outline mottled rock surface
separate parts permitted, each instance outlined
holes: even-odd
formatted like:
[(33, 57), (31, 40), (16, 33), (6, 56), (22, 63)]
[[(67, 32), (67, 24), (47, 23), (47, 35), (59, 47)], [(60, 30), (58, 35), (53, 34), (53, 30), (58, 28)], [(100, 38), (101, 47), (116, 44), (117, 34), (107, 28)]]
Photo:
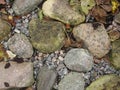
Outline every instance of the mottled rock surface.
[(75, 37), (77, 41), (81, 41), (81, 40), (83, 41), (85, 45), (93, 55), (99, 58), (103, 57), (105, 55), (109, 52), (110, 48), (110, 40), (108, 35), (103, 25), (99, 23), (93, 23), (95, 24), (89, 23), (84, 23), (79, 25), (75, 27), (74, 27), (73, 31), (74, 37)]
[(95, 0), (81, 0), (81, 8), (83, 12), (87, 15), (89, 12), (93, 7), (94, 5), (95, 7)]
[(41, 52), (46, 53), (54, 52), (55, 51), (61, 49), (61, 48), (64, 44), (65, 35), (64, 32), (65, 28), (63, 24), (61, 22), (53, 21), (43, 21), (41, 22), (37, 19), (32, 19), (29, 24), (30, 36), (31, 38), (30, 39), (33, 46), (35, 48)]
[(24, 34), (15, 34), (8, 40), (7, 44), (10, 50), (14, 53), (20, 57), (25, 58), (30, 58), (31, 57), (33, 53), (33, 49), (31, 44), (27, 38)]
[(0, 42), (8, 38), (9, 33), (10, 35), (11, 29), (11, 25), (7, 22), (1, 19), (0, 20)]
[(72, 72), (68, 74), (60, 81), (60, 82), (58, 86), (58, 90), (84, 90), (84, 86), (85, 84), (84, 80), (83, 75), (82, 73)]
[(8, 62), (10, 63), (10, 67), (7, 62), (0, 62), (0, 75), (1, 73), (0, 80), (0, 90), (4, 90), (12, 87), (17, 87), (21, 88), (22, 87), (26, 87), (32, 85), (34, 81), (33, 74), (33, 64), (30, 62), (19, 63), (13, 62)]
[(43, 67), (39, 70), (39, 73), (37, 79), (38, 80), (37, 83), (37, 90), (52, 90), (54, 84), (57, 76), (57, 73), (53, 70), (49, 69), (45, 66)]
[(22, 15), (26, 14), (30, 12), (36, 8), (37, 8), (37, 6), (44, 0), (15, 0), (13, 4), (12, 8), (16, 15)]
[(85, 16), (82, 14), (80, 14), (72, 9), (69, 4), (67, 0), (48, 0), (43, 3), (43, 8), (42, 6), (43, 13), (44, 15), (49, 17), (60, 21), (64, 23), (70, 24), (71, 25), (75, 25), (79, 24), (85, 20)]
[(105, 75), (103, 76), (102, 76), (98, 79), (95, 81), (91, 83), (92, 84), (85, 89), (88, 90), (97, 90), (95, 89), (100, 90), (120, 90), (120, 84), (119, 86), (120, 82), (120, 77), (116, 75)]
[(120, 39), (118, 40), (117, 40), (113, 42), (112, 43), (112, 47), (111, 56), (111, 60), (110, 61), (113, 66), (117, 69), (120, 69)]
[(81, 71), (85, 72), (91, 70), (93, 65), (93, 56), (87, 51), (89, 50), (83, 49), (71, 49), (66, 55), (64, 59), (65, 64), (69, 69), (77, 71)]

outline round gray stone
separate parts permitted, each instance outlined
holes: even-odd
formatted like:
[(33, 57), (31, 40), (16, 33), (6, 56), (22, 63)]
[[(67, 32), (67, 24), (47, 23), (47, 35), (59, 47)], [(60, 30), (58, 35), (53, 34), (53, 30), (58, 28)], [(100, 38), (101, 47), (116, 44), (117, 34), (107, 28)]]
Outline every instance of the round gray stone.
[(91, 70), (93, 65), (93, 57), (88, 51), (88, 50), (80, 48), (79, 49), (75, 48), (77, 49), (71, 49), (66, 55), (64, 59), (65, 65), (70, 69), (76, 71), (81, 71), (85, 72)]
[(20, 57), (25, 58), (30, 58), (31, 57), (33, 53), (33, 49), (31, 44), (27, 38), (24, 34), (14, 34), (8, 41), (8, 43), (7, 43), (10, 50), (14, 53)]
[(85, 82), (84, 81), (83, 74), (81, 73), (72, 72), (70, 73), (63, 78), (60, 82), (58, 86), (58, 90), (84, 90)]

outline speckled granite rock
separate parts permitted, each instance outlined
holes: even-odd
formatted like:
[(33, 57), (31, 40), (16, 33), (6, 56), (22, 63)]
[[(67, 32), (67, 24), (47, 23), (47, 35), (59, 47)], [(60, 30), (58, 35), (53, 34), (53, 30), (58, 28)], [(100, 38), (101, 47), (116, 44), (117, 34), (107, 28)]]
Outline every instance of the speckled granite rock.
[(90, 23), (84, 23), (79, 25), (75, 27), (74, 27), (73, 31), (74, 37), (75, 37), (77, 41), (81, 41), (82, 40), (87, 48), (88, 48), (91, 53), (98, 58), (100, 58), (107, 54), (109, 52), (110, 48), (110, 40), (108, 35), (103, 25), (99, 23), (92, 23), (94, 24)]
[(20, 57), (25, 58), (30, 58), (31, 57), (33, 53), (33, 49), (31, 44), (27, 38), (24, 34), (15, 34), (8, 40), (7, 44), (10, 50), (14, 53)]

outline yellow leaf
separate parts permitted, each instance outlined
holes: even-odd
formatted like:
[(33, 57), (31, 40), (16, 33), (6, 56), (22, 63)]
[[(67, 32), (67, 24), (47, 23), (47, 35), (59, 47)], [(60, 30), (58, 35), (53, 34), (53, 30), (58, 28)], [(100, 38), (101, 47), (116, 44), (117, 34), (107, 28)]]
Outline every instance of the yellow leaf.
[(112, 8), (112, 13), (116, 13), (115, 12), (118, 8), (120, 5), (120, 3), (116, 0), (111, 0)]

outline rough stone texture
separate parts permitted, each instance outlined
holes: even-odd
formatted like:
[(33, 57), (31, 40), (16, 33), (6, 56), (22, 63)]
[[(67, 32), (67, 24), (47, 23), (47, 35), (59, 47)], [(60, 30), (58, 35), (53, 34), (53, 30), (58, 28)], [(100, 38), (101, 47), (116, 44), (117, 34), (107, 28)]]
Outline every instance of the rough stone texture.
[(61, 49), (61, 48), (64, 44), (65, 35), (64, 32), (65, 28), (63, 24), (59, 22), (55, 21), (49, 21), (51, 20), (47, 21), (43, 21), (41, 22), (37, 19), (32, 19), (29, 24), (30, 35), (31, 37), (30, 39), (32, 44), (34, 48), (38, 49), (40, 52), (47, 53), (53, 52), (57, 50)]
[(111, 56), (111, 60), (110, 61), (113, 66), (117, 69), (120, 69), (120, 39), (115, 41), (112, 43), (112, 50), (111, 54), (112, 52)]
[(31, 57), (33, 53), (33, 49), (31, 44), (27, 38), (24, 34), (16, 34), (14, 35), (9, 39), (7, 44), (8, 44), (9, 49), (14, 53), (20, 57), (25, 58), (30, 58)]
[(82, 14), (80, 14), (72, 9), (69, 4), (68, 1), (69, 0), (48, 0), (43, 3), (42, 11), (43, 9), (43, 14), (49, 17), (63, 22), (63, 23), (72, 24), (70, 25), (75, 25), (79, 24), (85, 20), (85, 16)]
[(9, 33), (10, 35), (11, 25), (9, 23), (1, 19), (0, 20), (0, 42), (8, 38)]
[(73, 31), (74, 37), (75, 37), (77, 41), (79, 41), (83, 40), (83, 41), (85, 45), (93, 55), (99, 58), (103, 57), (103, 56), (109, 52), (110, 48), (110, 40), (108, 35), (103, 25), (99, 23), (93, 23), (95, 24), (89, 23), (82, 23), (84, 24), (80, 24), (79, 26), (74, 27)]
[(118, 15), (115, 15), (114, 21), (120, 24), (120, 13), (116, 14)]
[(37, 6), (44, 0), (15, 0), (13, 4), (12, 8), (16, 15), (22, 15), (26, 14), (30, 12), (36, 8), (37, 8)]
[(37, 80), (38, 80), (37, 85), (37, 90), (52, 90), (52, 87), (55, 82), (57, 75), (55, 71), (53, 70), (48, 69), (45, 65), (44, 67), (41, 68), (38, 75)]
[(91, 70), (93, 65), (93, 56), (87, 51), (89, 50), (83, 49), (71, 49), (66, 55), (64, 59), (65, 64), (69, 69), (77, 71), (81, 71), (85, 72)]
[(81, 0), (81, 8), (83, 12), (87, 15), (89, 12), (89, 10), (93, 8), (94, 5), (95, 7), (95, 0)]
[(85, 84), (84, 79), (82, 73), (72, 72), (68, 74), (60, 81), (60, 82), (58, 86), (58, 90), (84, 90), (84, 86)]
[(98, 79), (95, 81), (91, 83), (92, 84), (85, 89), (88, 90), (97, 90), (95, 89), (100, 90), (120, 90), (120, 84), (119, 86), (120, 82), (120, 77), (115, 75), (105, 75), (103, 76), (102, 76)]
[[(33, 64), (29, 62), (19, 63), (14, 62), (10, 62), (10, 66), (8, 68), (7, 62), (0, 62), (0, 90), (3, 90), (14, 87), (20, 87), (18, 88), (25, 87), (32, 85), (34, 81), (33, 74)], [(7, 87), (8, 86), (10, 87)]]

